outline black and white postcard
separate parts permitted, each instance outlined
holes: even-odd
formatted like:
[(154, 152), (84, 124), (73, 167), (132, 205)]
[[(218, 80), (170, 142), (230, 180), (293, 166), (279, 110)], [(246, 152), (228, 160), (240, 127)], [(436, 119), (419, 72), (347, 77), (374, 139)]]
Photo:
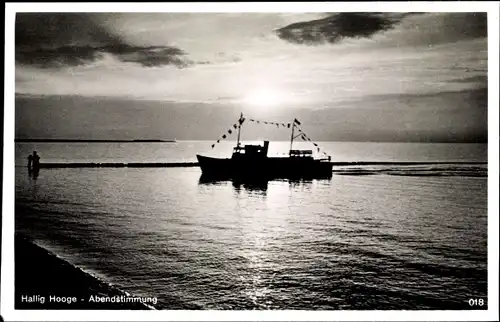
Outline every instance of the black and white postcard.
[(498, 320), (498, 91), (499, 3), (436, 2), (296, 3), (59, 4), (6, 4), (4, 137), (2, 239), (1, 314), (5, 321), (136, 320), (315, 320)]

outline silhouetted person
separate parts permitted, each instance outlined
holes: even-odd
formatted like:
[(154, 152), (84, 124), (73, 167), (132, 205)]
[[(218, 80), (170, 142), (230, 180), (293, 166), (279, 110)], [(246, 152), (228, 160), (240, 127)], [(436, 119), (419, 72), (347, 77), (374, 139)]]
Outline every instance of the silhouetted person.
[(36, 174), (39, 170), (40, 164), (40, 158), (36, 151), (34, 151), (33, 154), (33, 170)]
[(28, 170), (29, 174), (31, 174), (32, 168), (33, 159), (33, 155), (30, 154), (27, 158), (28, 160)]

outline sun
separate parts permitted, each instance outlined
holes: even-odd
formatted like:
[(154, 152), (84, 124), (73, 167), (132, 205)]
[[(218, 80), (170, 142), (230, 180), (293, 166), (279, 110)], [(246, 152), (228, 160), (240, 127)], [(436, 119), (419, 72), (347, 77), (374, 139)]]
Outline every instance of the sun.
[(257, 107), (271, 107), (276, 106), (280, 104), (284, 101), (284, 95), (277, 90), (267, 89), (259, 89), (254, 91), (247, 94), (244, 98), (244, 102), (249, 105)]

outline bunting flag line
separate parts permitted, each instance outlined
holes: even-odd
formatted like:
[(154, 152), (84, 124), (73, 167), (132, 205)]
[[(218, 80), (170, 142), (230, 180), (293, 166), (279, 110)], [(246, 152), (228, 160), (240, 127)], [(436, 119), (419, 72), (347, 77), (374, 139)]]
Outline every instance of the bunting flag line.
[(303, 139), (308, 141), (311, 142), (311, 140), (306, 134), (301, 131), (300, 131), (302, 134)]
[[(250, 118), (249, 121), (259, 124), (261, 123), (274, 125), (278, 128), (281, 126), (289, 129), (292, 125), (297, 128), (297, 130), (300, 134), (295, 137), (301, 137), (305, 141), (311, 142), (316, 148), (317, 152), (322, 154), (330, 158), (326, 152), (322, 151), (318, 144), (312, 141), (303, 131), (303, 130), (298, 126), (302, 124), (295, 118), (293, 123), (285, 123), (275, 122), (261, 121)], [(246, 119), (241, 115), (239, 120), (237, 124), (233, 124), (231, 129), (230, 127), (226, 134), (222, 135), (222, 137), (217, 140), (216, 143), (212, 144), (211, 146), (212, 150), (216, 144), (220, 143), (221, 140), (228, 138), (230, 134), (232, 134), (234, 130), (238, 129), (243, 124)]]
[(317, 152), (320, 153), (321, 153), (330, 159), (331, 158), (326, 152), (322, 151), (318, 144), (312, 141), (311, 138), (308, 137), (298, 125), (300, 122), (297, 125), (296, 119), (293, 121), (296, 123), (295, 125), (297, 129), (300, 134), (296, 137), (300, 137), (304, 140), (312, 143), (315, 147)]
[(258, 124), (262, 123), (270, 125), (275, 125), (279, 128), (280, 126), (285, 128), (289, 128), (291, 127), (291, 123), (272, 122), (266, 121), (262, 121), (254, 119), (249, 119), (249, 121), (254, 122)]
[[(253, 119), (249, 119), (249, 121), (258, 123), (258, 124), (262, 122), (262, 123), (267, 124), (276, 125), (279, 127), (280, 125), (284, 127), (290, 128), (292, 124), (292, 123), (283, 123), (277, 122), (261, 121), (257, 120), (252, 118)], [(301, 125), (301, 121), (300, 123), (295, 117), (293, 124), (294, 123), (296, 125)]]
[[(235, 124), (233, 124), (232, 127), (229, 128), (226, 134), (222, 135), (222, 137), (218, 139), (217, 139), (216, 143), (212, 144), (211, 146), (212, 150), (214, 148), (216, 144), (220, 143), (221, 140), (224, 139), (228, 138), (234, 131), (235, 130), (238, 129), (245, 120), (245, 118), (241, 117), (239, 120), (239, 124), (241, 125)], [(233, 129), (234, 127), (234, 130)]]

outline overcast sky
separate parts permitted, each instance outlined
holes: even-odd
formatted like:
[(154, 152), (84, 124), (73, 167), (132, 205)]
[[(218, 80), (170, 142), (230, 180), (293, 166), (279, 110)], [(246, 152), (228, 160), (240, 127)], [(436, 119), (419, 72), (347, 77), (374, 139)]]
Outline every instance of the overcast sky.
[[(381, 140), (406, 133), (416, 139), (486, 140), (487, 126), (486, 108), (487, 72), (486, 13), (431, 13), (415, 14), (393, 13), (188, 13), (38, 14), (18, 13), (16, 17), (16, 92), (19, 99), (44, 100), (39, 95), (85, 96), (91, 102), (98, 97), (110, 97), (139, 106), (156, 101), (200, 103), (195, 108), (199, 109), (206, 104), (237, 107), (261, 117), (285, 115), (292, 108), (305, 109), (300, 114), (324, 128), (317, 133), (325, 140), (348, 139), (355, 132), (363, 129), (365, 136), (353, 135), (358, 139), (374, 134), (390, 131)], [(29, 118), (16, 119), (25, 132), (16, 131), (16, 135), (29, 136), (35, 125), (26, 123)], [(326, 116), (331, 117), (331, 122), (317, 123)], [(185, 133), (178, 133), (176, 137), (193, 138)], [(19, 104), (15, 107), (29, 109), (25, 103)], [(343, 127), (337, 131), (331, 130), (331, 125)]]

